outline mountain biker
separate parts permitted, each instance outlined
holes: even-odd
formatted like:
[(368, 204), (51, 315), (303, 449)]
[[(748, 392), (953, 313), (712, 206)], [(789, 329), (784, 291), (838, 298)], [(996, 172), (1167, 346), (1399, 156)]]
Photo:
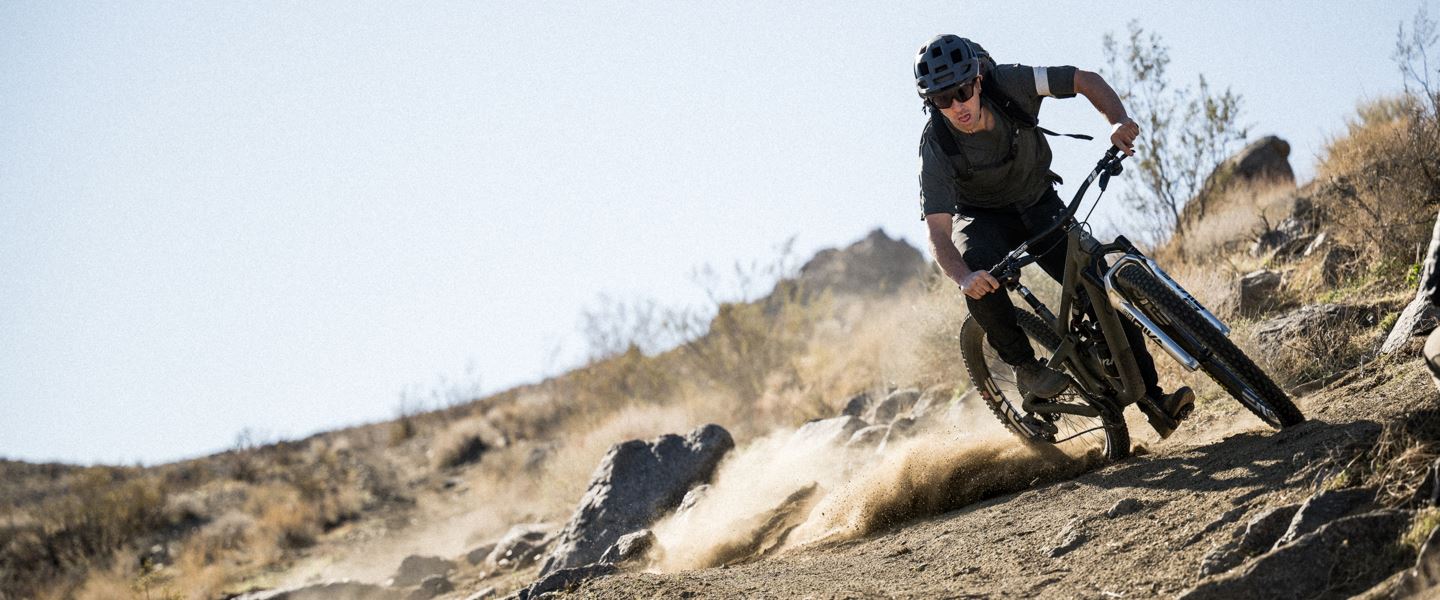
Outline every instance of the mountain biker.
[[(1018, 386), (1040, 398), (1051, 398), (1063, 392), (1070, 382), (1065, 374), (1039, 361), (1017, 320), (1009, 295), (988, 271), (1007, 254), (1053, 221), (1066, 208), (1053, 187), (1061, 178), (1050, 170), (1052, 154), (1044, 133), (1035, 123), (1043, 97), (1070, 98), (1077, 93), (1086, 97), (1111, 124), (1110, 142), (1130, 156), (1140, 127), (1128, 116), (1119, 97), (1100, 75), (1071, 66), (1043, 67), (992, 64), (981, 46), (954, 35), (938, 35), (921, 48), (915, 59), (916, 88), (931, 116), (923, 132), (919, 149), (921, 202), (933, 255), (945, 274), (960, 286), (969, 309), (1000, 358), (1015, 368)], [(1174, 422), (1193, 405), (1194, 393), (1186, 386), (1166, 395), (1159, 386), (1154, 364), (1139, 329), (1126, 320), (1125, 329), (1142, 374), (1147, 396)], [(1064, 233), (1058, 230), (1030, 249), (1044, 271), (1058, 281), (1063, 278), (1066, 250)], [(950, 154), (943, 149), (936, 127), (947, 127), (954, 140)], [(1173, 430), (1140, 404), (1163, 437)], [(1029, 115), (1029, 128), (1022, 121), (1017, 109)], [(990, 93), (981, 94), (986, 86), (996, 86)], [(1019, 107), (1003, 107), (1005, 100)]]

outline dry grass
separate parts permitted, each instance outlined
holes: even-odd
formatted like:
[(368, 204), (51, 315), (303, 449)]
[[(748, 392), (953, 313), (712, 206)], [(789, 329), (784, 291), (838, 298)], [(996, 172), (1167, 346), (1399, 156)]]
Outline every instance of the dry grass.
[(1377, 502), (1388, 507), (1413, 507), (1418, 504), (1419, 496), (1427, 496), (1430, 490), (1420, 487), (1428, 482), (1427, 473), (1440, 457), (1440, 413), (1432, 409), (1426, 409), (1387, 423), (1375, 439), (1339, 450), (1318, 468), (1330, 473), (1323, 485), (1328, 488), (1363, 487), (1377, 490)]
[(1383, 99), (1365, 104), (1358, 109), (1356, 118), (1348, 123), (1348, 134), (1329, 143), (1316, 180), (1323, 182), (1317, 199), (1333, 225), (1332, 230), (1340, 243), (1358, 250), (1380, 278), (1389, 281), (1403, 277), (1410, 265), (1416, 264), (1427, 240), (1440, 197), (1440, 123), (1413, 97)]
[(1268, 182), (1253, 186), (1233, 185), (1226, 188), (1224, 192), (1210, 199), (1206, 216), (1199, 223), (1173, 238), (1156, 255), (1169, 259), (1178, 258), (1200, 261), (1226, 260), (1246, 252), (1260, 234), (1275, 227), (1289, 214), (1295, 203), (1295, 187), (1287, 182)]

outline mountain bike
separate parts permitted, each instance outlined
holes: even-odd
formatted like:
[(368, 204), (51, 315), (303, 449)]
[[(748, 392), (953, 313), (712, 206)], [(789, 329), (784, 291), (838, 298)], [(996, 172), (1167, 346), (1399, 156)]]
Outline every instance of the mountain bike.
[[(1125, 155), (1112, 145), (1078, 189), (1074, 197), (1054, 223), (1011, 252), (989, 272), (1007, 291), (1018, 294), (1030, 308), (1015, 307), (1018, 323), (1048, 366), (1067, 372), (1072, 384), (1056, 398), (1040, 399), (1017, 388), (1014, 369), (999, 359), (974, 316), (967, 317), (961, 332), (961, 354), (974, 387), (990, 409), (1009, 430), (1028, 441), (1058, 445), (1079, 440), (1113, 460), (1130, 454), (1130, 437), (1123, 411), (1130, 404), (1141, 403), (1141, 408), (1157, 425), (1174, 429), (1177, 424), (1146, 395), (1141, 373), (1120, 319), (1127, 318), (1188, 371), (1202, 369), (1228, 393), (1268, 425), (1277, 429), (1299, 424), (1306, 418), (1269, 376), (1229, 339), (1230, 329), (1122, 235), (1105, 244), (1091, 236), (1087, 221), (1074, 218), (1088, 188), (1098, 180), (1097, 205), (1111, 178), (1120, 174)], [(1057, 312), (1053, 312), (1020, 281), (1021, 269), (1037, 259), (1027, 251), (1058, 229), (1068, 247)]]

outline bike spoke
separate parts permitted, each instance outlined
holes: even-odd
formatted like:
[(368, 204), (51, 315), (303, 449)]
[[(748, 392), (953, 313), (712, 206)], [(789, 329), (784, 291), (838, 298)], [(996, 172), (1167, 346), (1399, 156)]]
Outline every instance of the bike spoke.
[[(1057, 429), (1057, 434), (1048, 434), (1037, 431), (1023, 420), (1027, 413), (1022, 407), (1023, 396), (1019, 390), (1013, 367), (1004, 362), (988, 345), (984, 350), (985, 362), (989, 368), (991, 381), (999, 388), (1000, 399), (1013, 426), (1028, 433), (1029, 437), (1057, 445), (1072, 442), (1086, 448), (1104, 448), (1106, 441), (1102, 419), (1062, 413), (1056, 420), (1049, 422)], [(1084, 398), (1074, 391), (1070, 391), (1048, 401), (1078, 406), (1089, 406)], [(1042, 356), (1049, 350), (1036, 345), (1037, 355)], [(1037, 418), (1045, 419), (1044, 415)]]

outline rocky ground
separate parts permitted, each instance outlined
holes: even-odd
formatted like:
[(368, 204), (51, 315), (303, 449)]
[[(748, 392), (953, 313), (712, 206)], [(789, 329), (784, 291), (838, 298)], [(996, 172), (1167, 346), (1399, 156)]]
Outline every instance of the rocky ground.
[[(1358, 440), (1373, 439), (1386, 421), (1431, 418), (1440, 407), (1418, 356), (1347, 377), (1298, 401), (1311, 422), (1283, 432), (1272, 432), (1236, 405), (1198, 416), (1184, 431), (1152, 447), (1150, 454), (1116, 462), (1067, 481), (1051, 483), (905, 524), (860, 539), (806, 547), (760, 560), (682, 573), (628, 573), (592, 580), (572, 592), (583, 597), (956, 597), (960, 598), (1043, 597), (1174, 597), (1190, 591), (1197, 597), (1234, 597), (1234, 593), (1210, 594), (1196, 585), (1267, 568), (1257, 559), (1205, 578), (1200, 571), (1207, 557), (1268, 509), (1304, 501), (1330, 473), (1331, 458)], [(1345, 580), (1328, 580), (1338, 572), (1303, 571), (1323, 581), (1321, 597), (1343, 597), (1363, 591), (1415, 559), (1400, 552), (1393, 556), (1365, 556), (1358, 575), (1342, 569)], [(1288, 568), (1327, 566), (1307, 554)], [(1373, 507), (1362, 501), (1348, 512), (1359, 513)], [(1394, 545), (1395, 532), (1384, 543)]]

